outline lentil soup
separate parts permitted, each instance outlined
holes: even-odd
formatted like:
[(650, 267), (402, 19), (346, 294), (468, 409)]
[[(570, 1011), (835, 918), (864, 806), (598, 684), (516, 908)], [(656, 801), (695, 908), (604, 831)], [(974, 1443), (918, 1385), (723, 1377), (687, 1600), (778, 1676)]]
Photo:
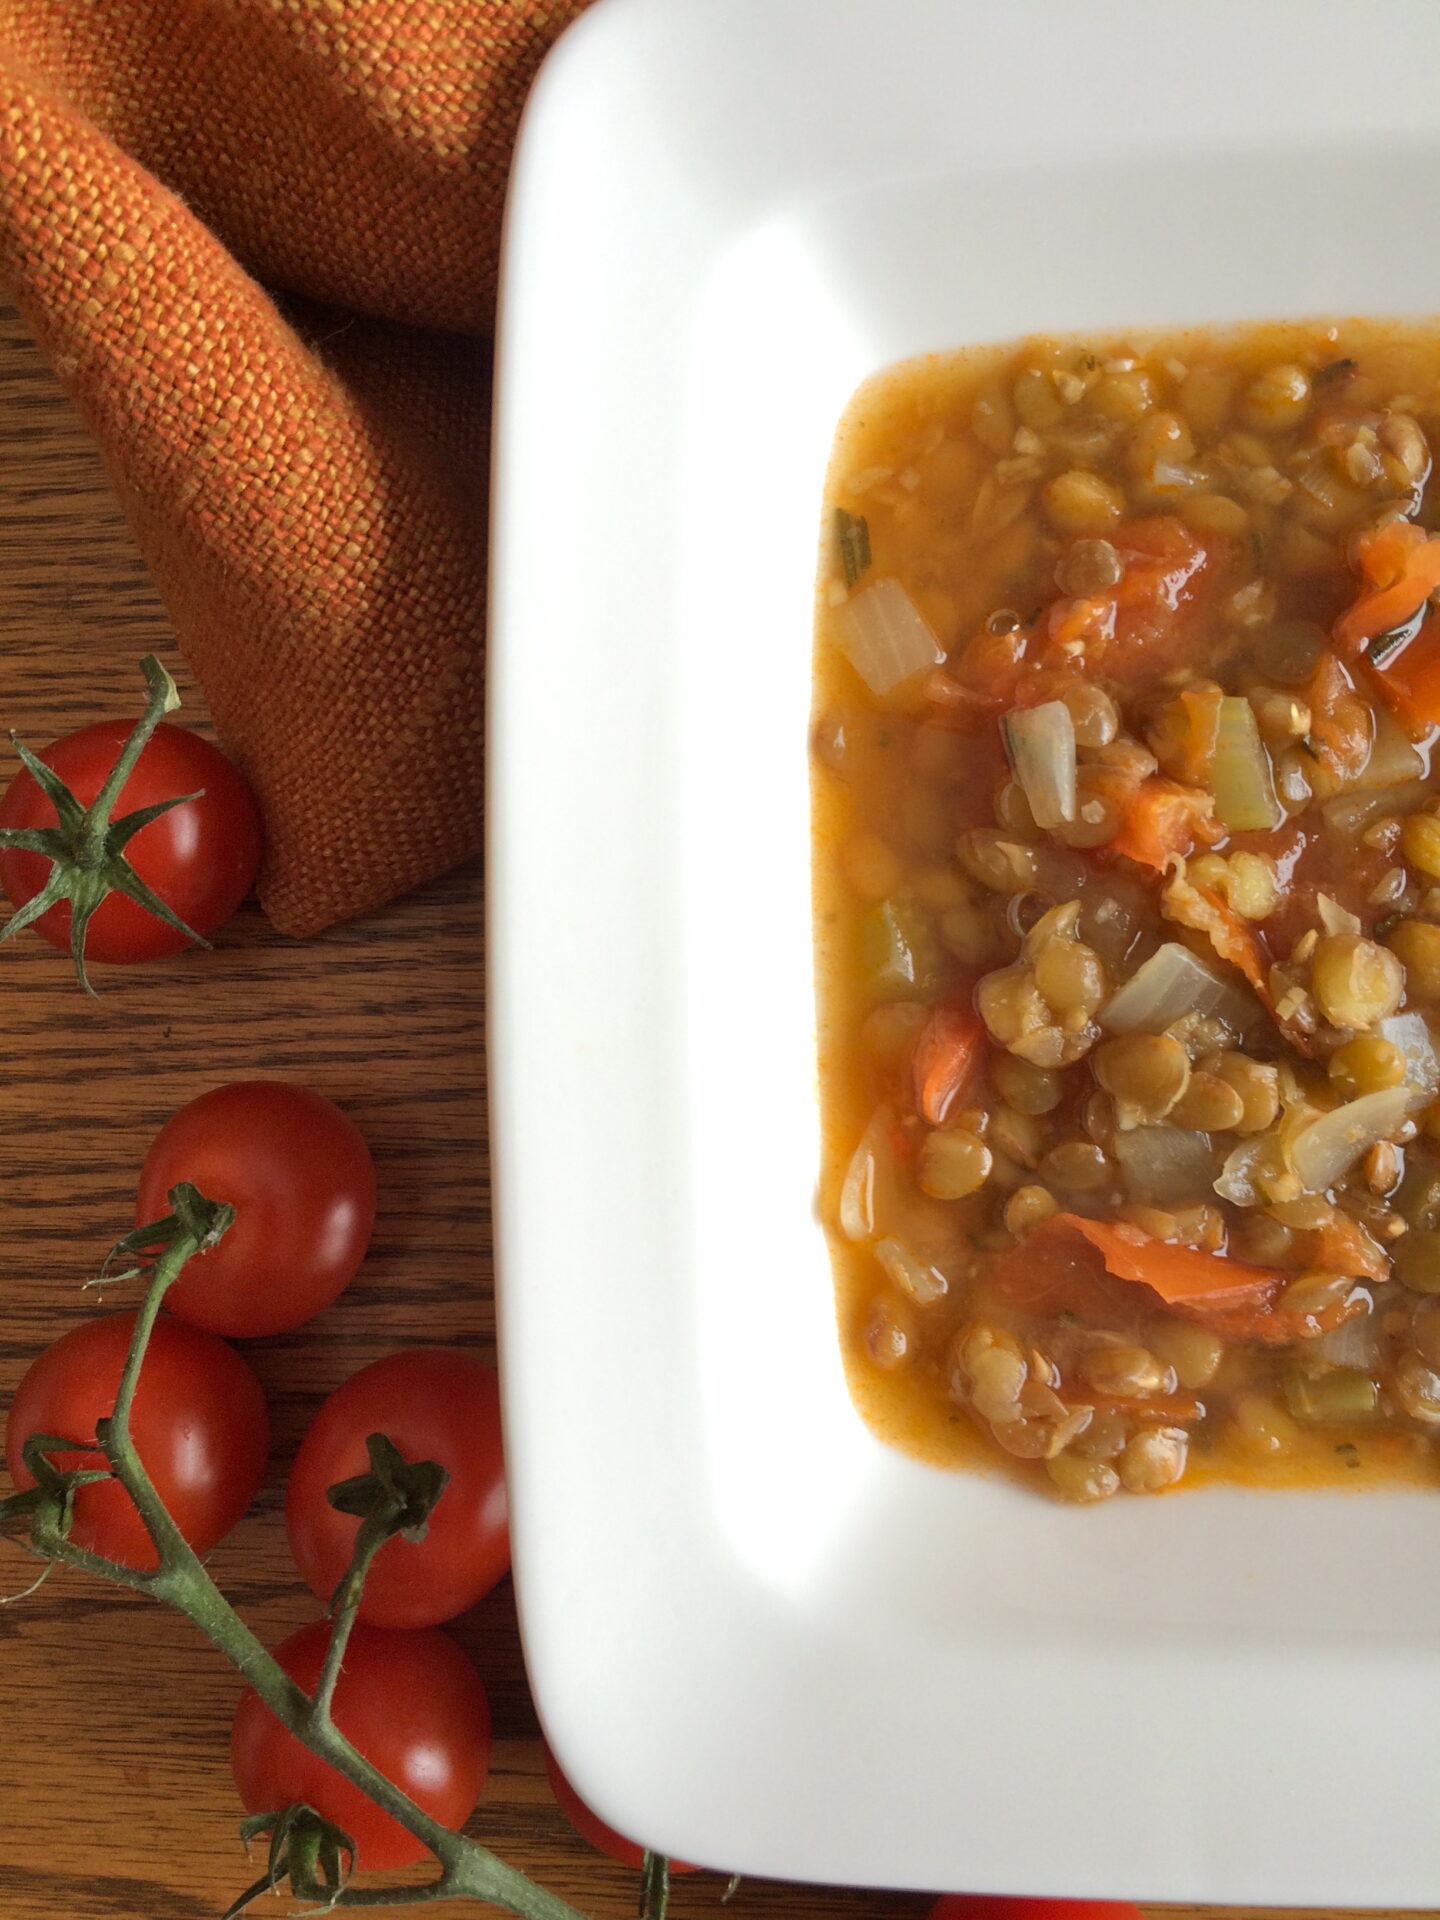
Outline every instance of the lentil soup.
[(1346, 322), (1118, 341), (1048, 340), (909, 363), (867, 382), (846, 412), (831, 464), (819, 599), (814, 766), (825, 1213), (851, 1388), (866, 1418), (897, 1445), (946, 1464), (1002, 1464), (1062, 1498), (1083, 1502), (1218, 1479), (1289, 1485), (1440, 1481), (1440, 787), (1430, 756), (1440, 716), (1440, 551), (1430, 449), (1440, 440), (1440, 329)]

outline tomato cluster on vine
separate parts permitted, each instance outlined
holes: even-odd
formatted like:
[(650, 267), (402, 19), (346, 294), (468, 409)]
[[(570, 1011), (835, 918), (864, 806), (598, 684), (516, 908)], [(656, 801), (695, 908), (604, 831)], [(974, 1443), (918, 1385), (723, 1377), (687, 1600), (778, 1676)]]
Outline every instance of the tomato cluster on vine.
[[(374, 1164), (359, 1128), (325, 1096), (283, 1081), (246, 1081), (208, 1089), (166, 1121), (144, 1158), (129, 1249), (164, 1245), (168, 1196), (181, 1182), (234, 1209), (234, 1222), (217, 1242), (192, 1255), (168, 1291), (147, 1345), (129, 1421), (134, 1443), (159, 1497), (192, 1549), (207, 1554), (250, 1508), (264, 1478), (270, 1434), (264, 1394), (255, 1372), (229, 1341), (292, 1330), (336, 1300), (367, 1254), (377, 1203)], [(332, 1504), (329, 1490), (366, 1473), (370, 1436), (383, 1433), (407, 1461), (435, 1461), (448, 1477), (420, 1538), (391, 1537), (371, 1561), (331, 1707), (335, 1724), (366, 1758), (444, 1826), (460, 1827), (477, 1804), (489, 1764), (490, 1718), (481, 1678), (441, 1627), (479, 1602), (509, 1570), (509, 1539), (498, 1377), (484, 1358), (461, 1349), (412, 1347), (371, 1362), (333, 1392), (317, 1411), (289, 1469), (284, 1518), (297, 1570), (327, 1607), (351, 1562), (361, 1518)], [(119, 1311), (76, 1325), (33, 1362), (16, 1391), (6, 1426), (6, 1455), (16, 1489), (34, 1485), (24, 1447), (37, 1434), (72, 1438), (82, 1445), (46, 1455), (60, 1471), (95, 1465), (96, 1426), (111, 1415), (138, 1316)], [(370, 1869), (410, 1865), (426, 1856), (423, 1843), (305, 1748), (247, 1688), (232, 1728), (232, 1769), (247, 1812), (263, 1813), (303, 1800), (356, 1840), (356, 1864)], [(70, 1540), (125, 1567), (150, 1571), (160, 1562), (139, 1510), (115, 1478), (81, 1486), (73, 1496)], [(279, 1664), (307, 1691), (317, 1681), (331, 1627), (321, 1618), (274, 1649)], [(555, 1771), (557, 1799), (580, 1833), (625, 1862), (642, 1853), (592, 1816)]]

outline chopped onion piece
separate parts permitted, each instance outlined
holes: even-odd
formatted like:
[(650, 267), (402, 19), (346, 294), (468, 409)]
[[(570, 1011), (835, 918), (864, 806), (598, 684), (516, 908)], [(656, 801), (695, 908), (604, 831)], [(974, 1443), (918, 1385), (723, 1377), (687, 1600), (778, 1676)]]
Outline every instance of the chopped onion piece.
[(1357, 934), (1362, 933), (1362, 923), (1358, 917), (1342, 907), (1329, 894), (1317, 893), (1317, 910), (1326, 935)]
[(1128, 1197), (1135, 1202), (1152, 1206), (1193, 1205), (1203, 1200), (1215, 1177), (1215, 1154), (1209, 1134), (1164, 1126), (1142, 1126), (1116, 1133), (1113, 1152), (1119, 1162)]
[(1259, 1182), (1259, 1175), (1271, 1167), (1271, 1145), (1264, 1137), (1256, 1136), (1241, 1141), (1227, 1157), (1220, 1175), (1214, 1182), (1214, 1190), (1221, 1197), (1243, 1207), (1252, 1207), (1261, 1204), (1265, 1196)]
[(1376, 1023), (1373, 1032), (1397, 1047), (1405, 1058), (1405, 1078), (1402, 1089), (1409, 1095), (1409, 1106), (1412, 1111), (1429, 1104), (1440, 1091), (1440, 1053), (1437, 1049), (1434, 1035), (1425, 1017), (1420, 1012), (1407, 1012), (1382, 1019)]
[(1355, 1314), (1316, 1340), (1310, 1350), (1314, 1356), (1332, 1364), (1372, 1373), (1378, 1361), (1379, 1329), (1374, 1313)]
[(1076, 741), (1072, 717), (1063, 702), (1052, 701), (1008, 714), (1003, 725), (1004, 742), (1015, 775), (1023, 790), (1037, 825), (1046, 829), (1075, 819), (1077, 775)]
[(875, 1131), (876, 1122), (873, 1118), (853, 1153), (842, 1184), (838, 1211), (841, 1230), (849, 1241), (860, 1242), (872, 1237), (875, 1223), (874, 1194), (876, 1163)]
[(1274, 829), (1285, 816), (1276, 796), (1271, 762), (1250, 703), (1244, 696), (1229, 696), (1220, 700), (1218, 729), (1210, 770), (1210, 782), (1220, 820), (1231, 832)]
[(1426, 771), (1424, 757), (1406, 735), (1388, 708), (1377, 703), (1375, 714), (1375, 732), (1370, 754), (1360, 777), (1367, 787), (1381, 789), (1420, 779)]
[(876, 1109), (852, 1156), (843, 1181), (838, 1206), (839, 1225), (846, 1238), (853, 1242), (872, 1241), (894, 1184), (894, 1155), (891, 1138), (896, 1116), (887, 1104)]
[(1377, 819), (1387, 816), (1402, 816), (1416, 811), (1430, 796), (1429, 784), (1417, 780), (1380, 788), (1368, 788), (1337, 795), (1324, 802), (1321, 811), (1328, 827), (1346, 840), (1354, 838)]
[(1109, 1000), (1100, 1016), (1100, 1023), (1112, 1033), (1161, 1033), (1183, 1015), (1193, 1013), (1215, 1017), (1239, 1037), (1264, 1029), (1264, 1014), (1258, 1002), (1238, 981), (1221, 976), (1179, 943), (1169, 942), (1162, 945)]
[(1150, 491), (1157, 493), (1174, 493), (1194, 488), (1199, 477), (1195, 468), (1179, 462), (1157, 459), (1151, 467), (1147, 483)]
[(1322, 1193), (1331, 1188), (1366, 1150), (1396, 1133), (1407, 1119), (1413, 1096), (1404, 1085), (1353, 1099), (1310, 1123), (1289, 1143), (1287, 1157), (1291, 1168), (1309, 1193)]
[(948, 1291), (947, 1277), (936, 1268), (923, 1260), (896, 1238), (887, 1238), (877, 1243), (874, 1250), (876, 1258), (891, 1282), (919, 1305), (929, 1305)]
[(935, 637), (902, 585), (892, 577), (877, 580), (851, 596), (839, 613), (844, 649), (853, 666), (872, 692), (882, 695), (923, 669), (938, 664), (944, 657)]

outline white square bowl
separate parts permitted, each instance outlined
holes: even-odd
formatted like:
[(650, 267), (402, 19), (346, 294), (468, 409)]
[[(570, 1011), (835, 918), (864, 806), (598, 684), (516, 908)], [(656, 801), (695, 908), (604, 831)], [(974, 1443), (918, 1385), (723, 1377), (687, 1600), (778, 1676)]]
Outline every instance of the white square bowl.
[(1270, 317), (1440, 312), (1440, 13), (1431, 0), (1010, 0), (600, 0), (550, 57), (527, 115), (510, 204), (499, 373), (491, 685), (491, 1044), (506, 1412), (522, 1625), (540, 1714), (567, 1773), (606, 1820), (676, 1855), (750, 1873), (901, 1886), (1225, 1902), (1434, 1906), (1440, 1898), (1440, 1527), (1425, 1495), (1198, 1492), (1076, 1513), (990, 1477), (934, 1471), (887, 1449), (857, 1419), (841, 1376), (828, 1257), (813, 1212), (818, 1157), (806, 758), (819, 501), (834, 427), (857, 382), (900, 357), (1037, 331), (1124, 330)]

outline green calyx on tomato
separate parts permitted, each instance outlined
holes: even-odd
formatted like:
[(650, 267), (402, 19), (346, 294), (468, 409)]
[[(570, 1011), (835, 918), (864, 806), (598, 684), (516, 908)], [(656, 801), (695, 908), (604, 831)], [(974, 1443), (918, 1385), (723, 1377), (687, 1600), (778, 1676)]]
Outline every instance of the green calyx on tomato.
[(383, 1433), (372, 1433), (365, 1440), (371, 1469), (327, 1489), (327, 1501), (339, 1513), (360, 1517), (350, 1569), (335, 1591), (330, 1609), (337, 1613), (358, 1606), (365, 1577), (378, 1547), (397, 1535), (415, 1544), (425, 1539), (430, 1515), (451, 1479), (447, 1470), (434, 1460), (409, 1461)]
[[(164, 1252), (174, 1249), (183, 1240), (186, 1244), (185, 1259), (214, 1247), (235, 1222), (235, 1208), (227, 1202), (209, 1202), (193, 1183), (184, 1180), (170, 1189), (168, 1197), (172, 1210), (166, 1216), (139, 1228), (117, 1241), (106, 1258), (99, 1279), (91, 1284), (104, 1286), (143, 1276), (150, 1281), (155, 1263)], [(112, 1262), (132, 1255), (140, 1256), (140, 1264), (120, 1272), (111, 1272)]]
[[(62, 1470), (51, 1456), (62, 1453), (77, 1458), (92, 1453), (98, 1460), (104, 1456), (98, 1442), (81, 1442), (69, 1437), (35, 1432), (26, 1436), (20, 1449), (21, 1467), (31, 1484), (0, 1501), (0, 1525), (24, 1518), (30, 1522), (34, 1541), (69, 1540), (76, 1496), (83, 1487), (111, 1480), (113, 1476), (108, 1466)], [(41, 1583), (54, 1566), (49, 1562), (36, 1585)], [(27, 1597), (33, 1588), (15, 1598)]]
[(293, 1804), (276, 1813), (260, 1813), (242, 1820), (240, 1832), (247, 1851), (254, 1840), (269, 1837), (266, 1872), (229, 1907), (221, 1920), (238, 1920), (262, 1892), (277, 1893), (288, 1879), (293, 1895), (305, 1900), (326, 1902), (326, 1908), (334, 1906), (351, 1881), (357, 1847), (349, 1834), (302, 1803)]
[[(0, 850), (9, 855), (50, 860), (50, 874), (38, 888), (3, 878), (17, 909), (0, 930), (1, 941), (64, 907), (68, 913), (68, 943), (80, 985), (94, 996), (86, 965), (87, 933), (94, 918), (111, 895), (121, 895), (184, 942), (208, 947), (208, 941), (157, 893), (132, 863), (128, 850), (135, 837), (165, 814), (205, 799), (205, 788), (158, 797), (115, 820), (110, 816), (164, 716), (181, 705), (175, 682), (153, 654), (140, 662), (149, 692), (146, 707), (87, 805), (78, 797), (62, 773), (31, 752), (13, 732), (10, 737), (25, 770), (7, 796), (0, 832)], [(54, 809), (56, 825), (37, 824), (36, 787)], [(193, 743), (223, 765), (233, 783), (243, 789), (243, 783), (215, 749), (197, 738)], [(258, 864), (258, 824), (251, 801), (247, 829)], [(21, 791), (26, 774), (34, 785)]]

